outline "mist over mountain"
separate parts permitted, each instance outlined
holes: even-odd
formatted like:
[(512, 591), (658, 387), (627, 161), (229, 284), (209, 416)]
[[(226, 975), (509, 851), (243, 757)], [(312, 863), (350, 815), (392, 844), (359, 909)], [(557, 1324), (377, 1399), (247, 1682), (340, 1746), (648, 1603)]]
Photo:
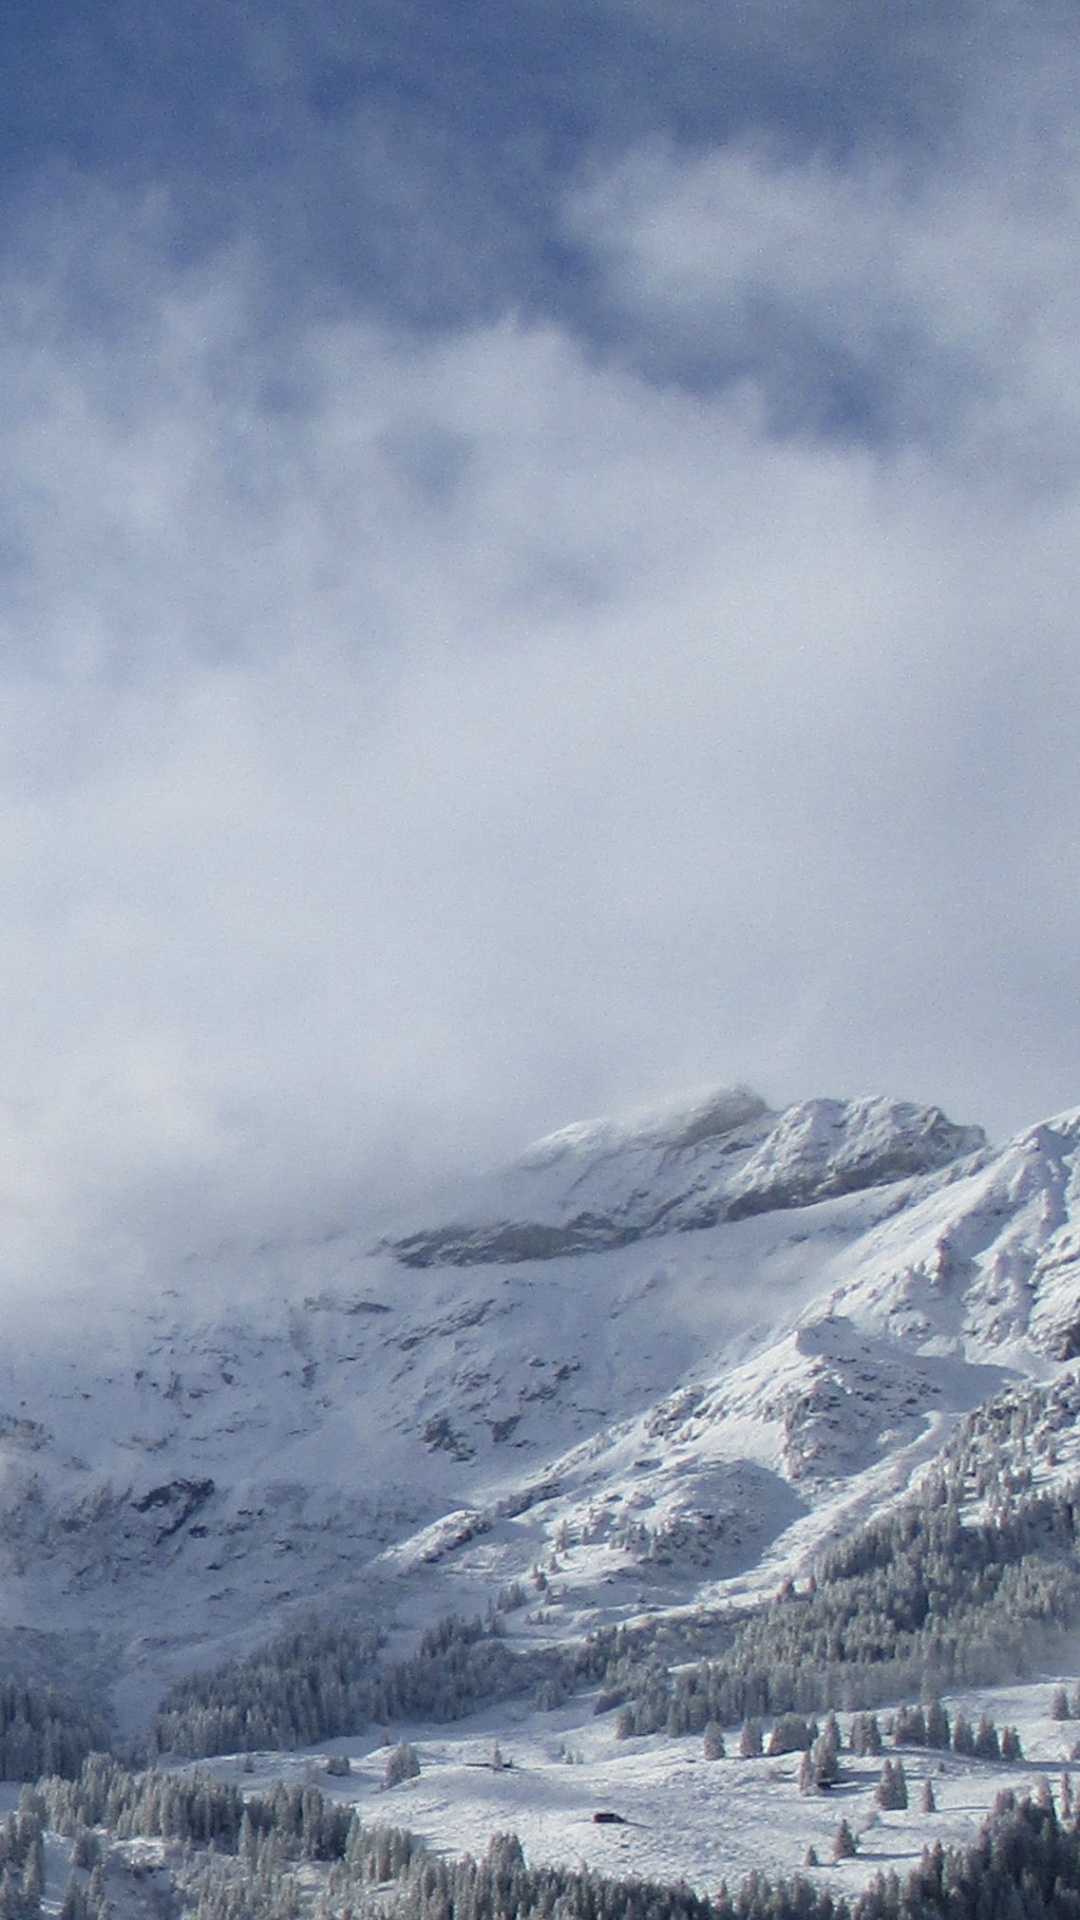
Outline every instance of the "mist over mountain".
[[(923, 1482), (963, 1417), (1005, 1390), (1052, 1396), (1073, 1381), (1080, 1344), (1080, 1110), (1061, 1115), (999, 1147), (933, 1108), (885, 1098), (813, 1100), (776, 1112), (743, 1087), (634, 1117), (565, 1127), (502, 1169), (441, 1192), (441, 1215), (404, 1213), (379, 1240), (351, 1231), (221, 1249), (165, 1268), (142, 1291), (24, 1302), (5, 1353), (0, 1410), (0, 1562), (5, 1666), (25, 1677), (54, 1670), (141, 1731), (168, 1681), (250, 1651), (290, 1625), (365, 1618), (409, 1646), (424, 1626), (452, 1612), (470, 1618), (558, 1554), (561, 1573), (536, 1644), (571, 1645), (599, 1627), (761, 1596)], [(1080, 1460), (1069, 1425), (1025, 1464), (1035, 1487), (1063, 1484)]]

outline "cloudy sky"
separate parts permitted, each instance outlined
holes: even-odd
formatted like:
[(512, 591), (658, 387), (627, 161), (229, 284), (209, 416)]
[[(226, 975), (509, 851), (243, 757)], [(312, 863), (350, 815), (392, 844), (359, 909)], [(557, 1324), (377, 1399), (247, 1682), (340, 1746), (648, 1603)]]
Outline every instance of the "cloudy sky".
[(1080, 22), (1072, 5), (852, 0), (320, 0), (6, 6), (0, 240), (0, 1184), (9, 1265), (94, 1232), (180, 1236), (253, 1222), (315, 1223), (435, 1166), (501, 1154), (567, 1120), (741, 1078), (778, 1104), (818, 1093), (899, 1092), (1004, 1133), (1080, 1100), (1080, 435)]

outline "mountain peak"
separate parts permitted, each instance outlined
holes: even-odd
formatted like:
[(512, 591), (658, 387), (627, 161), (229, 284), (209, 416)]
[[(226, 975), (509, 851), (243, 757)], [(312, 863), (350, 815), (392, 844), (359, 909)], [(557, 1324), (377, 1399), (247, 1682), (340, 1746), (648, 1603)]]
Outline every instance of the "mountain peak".
[(408, 1234), (394, 1242), (394, 1252), (407, 1266), (511, 1264), (623, 1246), (641, 1238), (705, 1228), (753, 1214), (809, 1205), (819, 1200), (932, 1172), (986, 1147), (982, 1128), (955, 1125), (938, 1109), (882, 1097), (810, 1100), (776, 1112), (747, 1087), (733, 1087), (619, 1121), (601, 1120), (570, 1126), (541, 1140), (472, 1196), (469, 1216)]
[(770, 1113), (765, 1101), (754, 1090), (738, 1085), (711, 1090), (689, 1103), (685, 1098), (637, 1112), (623, 1120), (603, 1118), (572, 1124), (536, 1141), (515, 1163), (521, 1168), (542, 1169), (562, 1160), (642, 1146), (662, 1146), (674, 1151), (722, 1136)]

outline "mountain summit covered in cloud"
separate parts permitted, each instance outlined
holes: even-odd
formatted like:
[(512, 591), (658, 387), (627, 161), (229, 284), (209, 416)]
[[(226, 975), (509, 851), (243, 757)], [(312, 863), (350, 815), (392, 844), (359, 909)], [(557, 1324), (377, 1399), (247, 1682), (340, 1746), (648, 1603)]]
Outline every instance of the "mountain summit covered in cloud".
[(703, 1228), (930, 1171), (986, 1146), (982, 1129), (955, 1127), (939, 1112), (889, 1100), (807, 1102), (775, 1115), (758, 1096), (742, 1088), (717, 1092), (694, 1106), (646, 1116), (628, 1125), (598, 1122), (569, 1127), (537, 1143), (516, 1165), (517, 1181), (503, 1180), (501, 1200), (526, 1216), (520, 1220), (418, 1233), (395, 1241), (395, 1252), (410, 1265), (533, 1259), (627, 1244), (644, 1236)]

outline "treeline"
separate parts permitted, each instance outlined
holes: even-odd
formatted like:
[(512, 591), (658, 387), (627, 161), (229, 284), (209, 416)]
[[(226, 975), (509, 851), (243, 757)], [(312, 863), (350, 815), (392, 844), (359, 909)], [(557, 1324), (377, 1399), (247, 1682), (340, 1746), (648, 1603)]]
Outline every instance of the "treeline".
[(186, 1774), (154, 1769), (134, 1774), (107, 1753), (88, 1756), (74, 1781), (51, 1776), (40, 1781), (32, 1796), (51, 1829), (75, 1841), (92, 1829), (104, 1829), (110, 1839), (158, 1838), (235, 1857), (249, 1870), (272, 1858), (279, 1863), (354, 1861), (370, 1878), (393, 1879), (403, 1872), (422, 1845), (411, 1834), (392, 1828), (363, 1829), (358, 1808), (326, 1797), (314, 1784), (275, 1784), (265, 1792), (244, 1794), (235, 1783), (216, 1779), (198, 1769)]
[(379, 1671), (376, 1657), (386, 1635), (374, 1628), (311, 1629), (294, 1632), (244, 1661), (228, 1663), (208, 1673), (194, 1675), (169, 1689), (156, 1715), (151, 1738), (154, 1752), (201, 1757), (224, 1752), (291, 1748), (358, 1731), (368, 1724), (415, 1718), (446, 1722), (554, 1680), (557, 1689), (563, 1659), (557, 1654), (514, 1652), (505, 1641), (497, 1612), (469, 1623), (451, 1616), (426, 1632), (416, 1653)]
[(1066, 1630), (1080, 1623), (1080, 1565), (1077, 1558), (1080, 1500), (1075, 1488), (1033, 1499), (993, 1524), (962, 1525), (954, 1487), (938, 1476), (921, 1498), (864, 1527), (826, 1556), (802, 1592), (788, 1583), (772, 1605), (743, 1617), (724, 1653), (673, 1672), (654, 1661), (638, 1666), (632, 1647), (610, 1661), (600, 1704), (621, 1704), (626, 1733), (701, 1732), (711, 1720), (728, 1725), (752, 1716), (862, 1709), (931, 1688), (983, 1685), (1022, 1675), (1060, 1643)]
[(920, 1497), (862, 1528), (826, 1556), (802, 1591), (787, 1582), (773, 1604), (721, 1622), (702, 1621), (695, 1637), (718, 1648), (711, 1657), (691, 1659), (661, 1631), (607, 1630), (572, 1648), (521, 1654), (506, 1643), (498, 1611), (470, 1623), (452, 1616), (429, 1631), (412, 1657), (379, 1669), (382, 1630), (370, 1625), (296, 1630), (251, 1657), (181, 1681), (166, 1695), (154, 1722), (151, 1751), (201, 1757), (223, 1752), (290, 1748), (404, 1719), (452, 1720), (530, 1690), (542, 1706), (554, 1706), (584, 1687), (599, 1686), (598, 1710), (619, 1705), (621, 1733), (700, 1733), (711, 1721), (724, 1725), (791, 1712), (857, 1711), (925, 1691), (985, 1685), (1026, 1674), (1080, 1622), (1080, 1495), (1074, 1488), (1028, 1500), (1003, 1517), (974, 1526), (961, 1522), (956, 1479), (938, 1474)]
[(151, 1737), (151, 1752), (203, 1757), (217, 1753), (295, 1747), (356, 1729), (367, 1720), (370, 1687), (386, 1632), (369, 1622), (303, 1627), (286, 1633), (243, 1660), (227, 1662), (208, 1672), (191, 1675), (168, 1689), (155, 1716)]
[[(1007, 1795), (979, 1841), (973, 1847), (946, 1851), (940, 1845), (926, 1851), (918, 1868), (904, 1875), (880, 1875), (851, 1899), (803, 1876), (775, 1881), (755, 1873), (734, 1893), (722, 1887), (712, 1899), (696, 1894), (684, 1884), (671, 1885), (633, 1878), (613, 1878), (563, 1866), (529, 1867), (514, 1835), (495, 1836), (484, 1859), (439, 1860), (419, 1848), (396, 1874), (396, 1885), (371, 1890), (378, 1867), (369, 1848), (358, 1865), (347, 1858), (331, 1868), (318, 1908), (319, 1920), (346, 1920), (346, 1916), (389, 1916), (389, 1920), (940, 1920), (1075, 1920), (1080, 1911), (1080, 1838), (1074, 1821), (1059, 1819), (1048, 1792), (1041, 1800), (1018, 1802)], [(202, 1908), (200, 1920), (240, 1920), (237, 1908)], [(249, 1907), (241, 1920), (259, 1920)]]

